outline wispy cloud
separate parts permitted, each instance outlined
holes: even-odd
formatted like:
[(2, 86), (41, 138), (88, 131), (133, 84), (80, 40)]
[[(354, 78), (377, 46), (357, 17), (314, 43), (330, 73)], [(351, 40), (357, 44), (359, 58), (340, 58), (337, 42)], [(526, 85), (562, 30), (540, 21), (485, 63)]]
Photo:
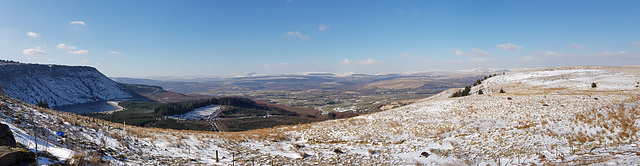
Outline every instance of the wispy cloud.
[(75, 50), (76, 48), (75, 46), (71, 46), (67, 45), (64, 43), (60, 43), (56, 46), (59, 50), (60, 49)]
[(400, 56), (405, 57), (409, 57), (412, 55), (410, 53), (406, 52), (402, 52), (400, 55)]
[(573, 43), (571, 43), (568, 45), (572, 48), (584, 48), (584, 46), (579, 44)]
[(629, 53), (625, 51), (612, 52), (606, 51), (608, 52), (603, 52), (598, 54), (586, 55), (588, 56), (605, 57), (623, 56), (625, 56), (629, 55)]
[(379, 60), (371, 59), (362, 60), (352, 61), (348, 59), (344, 59), (341, 63), (343, 64), (352, 65), (362, 65), (360, 66), (372, 65), (383, 64), (384, 62)]
[(619, 58), (627, 57), (631, 57), (636, 56), (624, 51), (607, 51), (599, 53), (593, 53), (573, 54), (563, 54), (552, 51), (534, 51), (533, 54), (536, 55), (556, 56), (559, 57), (608, 57), (621, 57)]
[(473, 48), (472, 51), (475, 55), (485, 56), (489, 56), (490, 54), (491, 53), (475, 48)]
[(463, 63), (466, 61), (462, 60), (443, 60), (443, 62), (450, 63)]
[(31, 32), (27, 32), (26, 34), (31, 37), (37, 38), (41, 36), (37, 33), (33, 32), (29, 31)]
[(23, 52), (24, 55), (47, 55), (47, 52), (42, 49), (43, 48), (37, 47), (36, 48), (32, 48), (24, 49)]
[(320, 26), (319, 24), (318, 30), (321, 31), (325, 31), (329, 30), (330, 26), (325, 24), (321, 24)]
[(287, 62), (280, 62), (282, 63), (272, 64), (264, 64), (263, 66), (268, 68), (273, 67), (283, 67), (290, 66), (291, 64)]
[(552, 51), (536, 50), (532, 52), (534, 53), (532, 54), (536, 55), (541, 56), (539, 55), (543, 55), (554, 56), (559, 54), (553, 51)]
[(484, 58), (472, 58), (468, 60), (471, 60), (469, 61), (476, 62), (483, 62), (487, 60)]
[(343, 64), (351, 64), (352, 62), (348, 59), (344, 59), (344, 60), (340, 62)]
[(532, 61), (534, 58), (530, 56), (524, 56), (520, 57), (521, 62), (522, 61), (526, 61), (524, 62), (528, 61)]
[[(75, 55), (87, 55), (88, 53), (88, 51), (86, 50), (75, 50), (78, 49), (74, 46), (71, 46), (67, 45), (64, 43), (60, 43), (57, 45), (56, 46), (58, 49), (67, 50), (67, 53)], [(114, 52), (117, 53), (119, 52)]]
[(88, 51), (86, 50), (68, 50), (67, 52), (71, 54), (78, 55), (87, 55), (88, 53)]
[(488, 52), (480, 49), (474, 48), (471, 51), (471, 53), (463, 51), (464, 50), (458, 49), (454, 50), (454, 55), (461, 56), (475, 55), (478, 56), (487, 56), (492, 55)]
[(518, 46), (514, 44), (510, 43), (505, 43), (507, 44), (500, 44), (496, 45), (496, 47), (501, 49), (504, 50), (518, 50), (523, 48), (522, 46)]
[(108, 54), (119, 55), (123, 54), (121, 52), (113, 51), (107, 51)]
[(456, 55), (468, 55), (468, 53), (463, 51), (459, 49), (456, 49), (454, 53)]
[(635, 42), (630, 43), (633, 45), (640, 46), (640, 41), (637, 41)]
[(361, 65), (371, 65), (382, 64), (383, 62), (379, 60), (372, 59), (368, 59), (366, 60), (362, 60), (356, 61), (356, 64)]
[(84, 21), (71, 21), (70, 24), (75, 25), (86, 25)]
[(287, 36), (291, 36), (301, 39), (308, 39), (309, 37), (308, 35), (304, 35), (297, 31), (293, 32), (295, 31), (290, 31), (285, 34)]

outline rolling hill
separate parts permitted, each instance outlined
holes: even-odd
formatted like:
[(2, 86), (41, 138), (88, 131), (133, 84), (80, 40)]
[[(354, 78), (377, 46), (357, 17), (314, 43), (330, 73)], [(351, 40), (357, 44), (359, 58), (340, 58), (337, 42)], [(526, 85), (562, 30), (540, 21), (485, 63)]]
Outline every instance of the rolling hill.
[[(41, 145), (47, 143), (42, 150), (52, 154), (51, 163), (58, 159), (65, 162), (122, 165), (126, 164), (195, 165), (246, 165), (250, 164), (289, 165), (416, 165), (420, 164), (437, 165), (540, 165), (544, 164), (559, 165), (607, 164), (612, 165), (638, 165), (640, 160), (638, 149), (638, 133), (640, 121), (640, 66), (575, 66), (518, 71), (492, 77), (473, 87), (469, 96), (449, 98), (458, 89), (451, 89), (409, 105), (381, 112), (345, 119), (232, 133), (215, 132), (182, 131), (126, 126), (51, 110), (38, 108), (7, 97), (2, 97), (2, 123), (8, 123), (18, 142), (29, 148), (34, 149), (29, 127), (36, 124)], [(55, 137), (45, 137), (54, 131), (65, 131), (71, 140), (64, 144), (57, 142)], [(498, 93), (501, 88), (507, 93)], [(480, 89), (485, 94), (477, 94)], [(35, 116), (40, 118), (26, 118)]]

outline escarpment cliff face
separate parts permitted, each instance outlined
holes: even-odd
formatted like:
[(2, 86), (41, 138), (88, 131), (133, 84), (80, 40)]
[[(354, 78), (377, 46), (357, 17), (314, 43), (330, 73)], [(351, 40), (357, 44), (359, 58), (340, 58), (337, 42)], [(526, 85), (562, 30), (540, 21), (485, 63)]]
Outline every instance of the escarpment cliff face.
[(4, 94), (31, 104), (35, 104), (39, 101), (46, 101), (52, 107), (99, 101), (126, 99), (131, 99), (134, 95), (124, 86), (119, 84), (108, 78), (93, 67), (77, 66), (47, 65), (15, 63), (0, 63), (0, 87)]

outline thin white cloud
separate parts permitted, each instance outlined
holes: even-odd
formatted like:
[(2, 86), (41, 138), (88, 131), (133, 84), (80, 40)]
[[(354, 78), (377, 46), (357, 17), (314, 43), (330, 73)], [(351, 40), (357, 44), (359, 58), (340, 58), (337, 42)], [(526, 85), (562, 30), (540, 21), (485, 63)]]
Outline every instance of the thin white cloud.
[(634, 42), (630, 43), (633, 45), (640, 46), (640, 41), (636, 41)]
[(568, 45), (572, 48), (584, 48), (584, 46), (579, 44), (573, 43), (571, 43)]
[(530, 56), (524, 56), (520, 57), (521, 62), (522, 61), (526, 61), (524, 62), (528, 61), (532, 61), (534, 58)]
[(56, 46), (58, 49), (67, 50), (67, 53), (75, 55), (87, 55), (88, 53), (88, 51), (86, 50), (75, 50), (78, 49), (74, 46), (71, 46), (67, 45), (64, 43), (60, 43), (57, 45)]
[(329, 30), (330, 26), (325, 24), (321, 24), (320, 26), (319, 24), (318, 30), (321, 31), (325, 31)]
[(364, 60), (359, 60), (355, 62), (355, 64), (360, 65), (373, 65), (382, 64), (383, 62), (379, 60), (371, 59), (368, 59)]
[(27, 32), (26, 34), (31, 37), (37, 38), (41, 36), (37, 33), (33, 32), (29, 31), (31, 32)]
[(543, 55), (554, 56), (559, 55), (559, 54), (553, 51), (552, 51), (537, 50), (533, 51), (533, 54), (539, 56)]
[(534, 51), (533, 54), (536, 55), (556, 56), (559, 57), (632, 57), (636, 55), (632, 55), (625, 51), (619, 51), (615, 52), (609, 51), (598, 53), (594, 53), (574, 54), (563, 54), (552, 51)]
[(274, 67), (283, 67), (290, 66), (290, 63), (284, 62), (280, 62), (282, 63), (272, 64), (264, 64), (263, 66), (267, 68)]
[(475, 62), (483, 62), (487, 60), (484, 58), (471, 58), (470, 61)]
[(24, 49), (23, 52), (24, 55), (47, 55), (47, 52), (42, 49), (43, 48), (38, 47), (34, 48)]
[(349, 59), (345, 59), (340, 63), (345, 64), (351, 64), (352, 63)]
[(56, 46), (59, 50), (60, 49), (75, 50), (76, 48), (75, 46), (71, 46), (67, 45), (64, 43), (60, 43)]
[(88, 53), (88, 51), (86, 50), (68, 50), (67, 52), (71, 54), (78, 55), (87, 55)]
[(410, 57), (411, 55), (411, 54), (406, 52), (402, 52), (400, 55), (400, 56), (405, 57)]
[(473, 48), (472, 51), (475, 55), (485, 56), (489, 56), (490, 54), (491, 53), (475, 48)]
[(514, 44), (510, 43), (505, 43), (507, 44), (499, 44), (495, 47), (502, 49), (503, 50), (518, 50), (523, 48), (522, 46), (518, 46)]
[(84, 21), (71, 21), (70, 24), (75, 25), (86, 25)]
[(468, 55), (468, 53), (463, 51), (459, 49), (456, 49), (454, 54), (457, 55)]
[(443, 60), (443, 62), (450, 63), (462, 63), (466, 61), (462, 60)]
[(108, 54), (119, 55), (123, 54), (121, 52), (113, 51), (107, 51)]
[(555, 55), (553, 56), (560, 55), (556, 52), (552, 51), (548, 51), (543, 54), (548, 55)]
[(290, 64), (286, 62), (281, 62), (283, 63), (279, 63), (274, 66), (279, 67), (289, 66)]
[(371, 65), (382, 64), (383, 62), (378, 60), (372, 59), (368, 59), (366, 60), (362, 60), (356, 61), (356, 64), (363, 65)]
[(343, 64), (352, 65), (358, 65), (363, 66), (372, 65), (383, 64), (384, 62), (379, 60), (371, 59), (362, 60), (352, 61), (348, 59), (344, 59), (341, 63)]
[(587, 56), (604, 57), (609, 57), (620, 56), (624, 56), (628, 55), (628, 52), (622, 51), (615, 52), (611, 52), (607, 51), (608, 52), (603, 52), (598, 54), (588, 55)]
[(287, 36), (291, 36), (301, 39), (307, 39), (310, 37), (307, 35), (303, 35), (299, 32), (297, 31), (293, 32), (295, 31), (290, 31), (285, 34)]

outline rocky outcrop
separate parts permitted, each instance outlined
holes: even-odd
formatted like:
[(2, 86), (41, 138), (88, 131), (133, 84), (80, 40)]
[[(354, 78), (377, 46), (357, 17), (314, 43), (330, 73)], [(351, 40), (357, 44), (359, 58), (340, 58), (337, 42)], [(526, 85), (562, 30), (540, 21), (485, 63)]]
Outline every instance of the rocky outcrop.
[(29, 151), (21, 148), (16, 148), (16, 143), (13, 134), (8, 125), (4, 124), (0, 124), (0, 166), (21, 165), (28, 165), (35, 160), (35, 153)]
[(4, 124), (0, 124), (0, 146), (3, 146), (16, 147), (16, 142), (12, 133), (8, 125)]
[(46, 65), (34, 64), (11, 63), (0, 63), (0, 87), (5, 94), (9, 96), (31, 104), (35, 104), (39, 101), (46, 101), (52, 107), (56, 107), (91, 102), (110, 100), (127, 99), (132, 98), (133, 94), (124, 86), (119, 84), (108, 78), (93, 67), (79, 66)]
[(8, 147), (10, 146), (0, 146), (0, 166), (22, 165), (32, 165), (28, 163), (33, 163), (34, 160), (35, 162), (35, 153), (23, 149)]

